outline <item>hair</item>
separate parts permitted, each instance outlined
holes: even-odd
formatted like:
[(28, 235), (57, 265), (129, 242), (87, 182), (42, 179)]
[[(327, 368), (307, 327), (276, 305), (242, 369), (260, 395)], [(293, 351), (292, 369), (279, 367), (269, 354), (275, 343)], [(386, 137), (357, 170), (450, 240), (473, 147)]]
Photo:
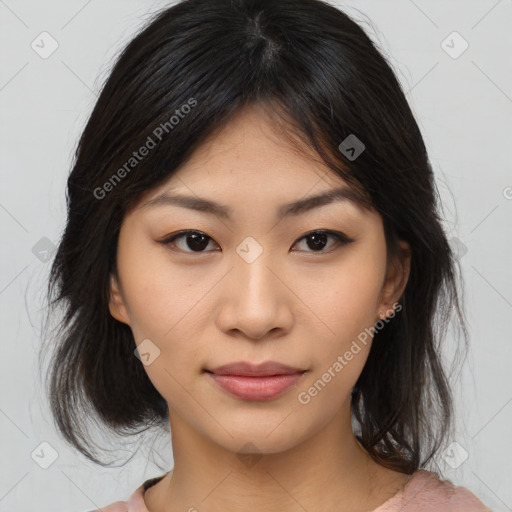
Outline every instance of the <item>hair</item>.
[[(467, 339), (464, 315), (457, 287), (456, 259), (443, 230), (438, 209), (440, 199), (422, 135), (391, 65), (357, 22), (337, 8), (319, 0), (186, 0), (158, 11), (119, 54), (78, 142), (67, 184), (67, 222), (53, 260), (47, 288), (48, 315), (61, 305), (64, 309), (56, 334), (52, 336), (53, 353), (45, 385), (54, 422), (66, 441), (95, 463), (105, 465), (95, 454), (94, 443), (86, 431), (86, 410), (114, 433), (139, 433), (150, 427), (163, 428), (168, 424), (168, 405), (148, 377), (139, 359), (134, 357), (135, 341), (129, 326), (114, 319), (109, 312), (110, 276), (117, 276), (116, 259), (118, 235), (124, 217), (143, 195), (171, 176), (199, 146), (229, 122), (244, 106), (258, 106), (277, 122), (282, 134), (300, 138), (337, 175), (368, 198), (368, 207), (382, 216), (388, 257), (396, 258), (400, 239), (411, 246), (410, 276), (400, 300), (401, 309), (375, 333), (368, 358), (351, 394), (352, 415), (358, 426), (357, 438), (375, 462), (409, 475), (429, 462), (443, 444), (453, 425), (453, 402), (449, 382), (441, 361), (441, 343), (454, 313)], [(364, 151), (356, 158), (349, 158), (339, 148), (349, 135), (364, 143)], [(133, 153), (144, 146), (149, 149), (143, 159)]]

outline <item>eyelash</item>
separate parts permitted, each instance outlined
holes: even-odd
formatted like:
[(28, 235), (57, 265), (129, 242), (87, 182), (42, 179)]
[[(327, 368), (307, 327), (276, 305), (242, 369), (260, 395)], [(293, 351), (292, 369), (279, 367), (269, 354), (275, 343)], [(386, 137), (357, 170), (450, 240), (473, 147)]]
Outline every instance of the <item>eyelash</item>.
[[(297, 240), (293, 245), (316, 234), (321, 234), (331, 236), (336, 239), (339, 245), (333, 249), (315, 251), (311, 250), (306, 252), (324, 254), (328, 254), (341, 247), (349, 244), (355, 241), (355, 239), (351, 238), (344, 234), (345, 233), (329, 230), (314, 230), (307, 233)], [(159, 242), (164, 245), (174, 245), (174, 241), (180, 238), (186, 238), (186, 236), (195, 235), (204, 236), (212, 241), (213, 239), (203, 232), (195, 230), (185, 230), (172, 235)], [(196, 254), (206, 253), (210, 251), (192, 251), (180, 250), (185, 253)]]

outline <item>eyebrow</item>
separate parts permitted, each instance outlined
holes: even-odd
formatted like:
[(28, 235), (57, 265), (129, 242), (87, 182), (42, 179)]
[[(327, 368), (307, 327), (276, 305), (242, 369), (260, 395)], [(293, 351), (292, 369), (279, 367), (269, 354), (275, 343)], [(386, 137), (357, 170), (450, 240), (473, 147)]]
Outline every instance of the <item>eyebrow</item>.
[[(360, 209), (370, 209), (371, 203), (358, 191), (348, 187), (341, 187), (289, 203), (284, 204), (280, 206), (277, 212), (277, 219), (280, 220), (287, 217), (300, 215), (315, 209), (335, 202), (348, 201)], [(141, 208), (154, 208), (164, 206), (177, 206), (194, 210), (213, 215), (219, 218), (230, 220), (232, 216), (232, 209), (226, 205), (222, 205), (211, 200), (194, 196), (187, 196), (179, 194), (172, 194), (162, 193), (144, 204)]]

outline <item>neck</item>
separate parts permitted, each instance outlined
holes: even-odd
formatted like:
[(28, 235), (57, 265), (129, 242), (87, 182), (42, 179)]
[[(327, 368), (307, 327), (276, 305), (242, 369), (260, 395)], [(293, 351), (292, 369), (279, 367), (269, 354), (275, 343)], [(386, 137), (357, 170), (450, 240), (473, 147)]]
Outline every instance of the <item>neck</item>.
[(265, 439), (248, 444), (251, 440), (243, 440), (239, 445), (245, 447), (237, 453), (224, 447), (191, 428), (176, 414), (171, 411), (170, 415), (174, 460), (174, 468), (171, 474), (146, 492), (145, 502), (150, 512), (200, 511), (215, 512), (252, 512), (259, 509), (268, 512), (292, 512), (300, 509), (321, 512), (366, 511), (375, 509), (401, 488), (405, 482), (406, 475), (389, 470), (375, 463), (361, 446), (353, 434), (349, 414), (342, 410), (339, 415), (313, 436), (287, 450), (272, 453), (254, 448), (259, 443), (263, 446)]

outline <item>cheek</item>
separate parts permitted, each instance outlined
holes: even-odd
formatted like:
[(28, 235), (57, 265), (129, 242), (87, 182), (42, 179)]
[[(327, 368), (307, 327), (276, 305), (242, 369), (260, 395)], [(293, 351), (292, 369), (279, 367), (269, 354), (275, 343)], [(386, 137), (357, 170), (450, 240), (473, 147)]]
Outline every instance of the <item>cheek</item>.
[(301, 294), (307, 298), (307, 304), (315, 315), (325, 324), (325, 331), (330, 339), (339, 341), (355, 337), (363, 330), (375, 323), (384, 270), (382, 262), (377, 258), (371, 256), (369, 252), (363, 254), (359, 251), (355, 251), (336, 266), (332, 266), (327, 270), (309, 274), (307, 279), (303, 281)]
[[(322, 340), (313, 355), (315, 363), (313, 373), (307, 383), (314, 384), (310, 395), (308, 390), (304, 390), (316, 407), (324, 408), (325, 414), (333, 413), (350, 395), (351, 391), (364, 367), (371, 347), (372, 335), (371, 328), (375, 326), (380, 286), (384, 275), (385, 263), (377, 249), (369, 247), (346, 255), (335, 268), (331, 267), (328, 272), (311, 276), (309, 284), (304, 283), (311, 291), (306, 296), (308, 306), (322, 321), (317, 330), (323, 333), (313, 337)], [(316, 392), (320, 396), (318, 400), (313, 398)]]
[(158, 355), (151, 364), (143, 366), (155, 388), (168, 400), (171, 396), (174, 407), (181, 403), (184, 408), (190, 406), (190, 397), (183, 389), (194, 390), (195, 380), (205, 359), (204, 333), (207, 329), (206, 323), (213, 321), (207, 311), (208, 295), (222, 276), (209, 274), (205, 276), (204, 267), (198, 266), (187, 266), (185, 270), (174, 264), (159, 247), (151, 247), (133, 243), (126, 245), (118, 260), (119, 270), (128, 304), (131, 328), (137, 345), (147, 338), (157, 347), (152, 349)]
[(118, 266), (130, 319), (130, 325), (137, 345), (148, 338), (152, 344), (141, 345), (149, 348), (151, 363), (144, 365), (144, 369), (154, 386), (166, 400), (173, 396), (173, 405), (190, 406), (190, 396), (183, 390), (191, 388), (191, 382), (204, 355), (201, 350), (200, 344), (202, 328), (205, 318), (200, 300), (212, 286), (210, 280), (190, 272), (180, 272), (176, 268), (159, 248), (150, 248), (141, 244), (127, 244), (119, 250)]
[(182, 271), (171, 261), (159, 247), (146, 247), (142, 244), (126, 245), (125, 252), (120, 252), (118, 263), (122, 281), (127, 299), (132, 329), (143, 337), (153, 337), (163, 342), (186, 325), (194, 325), (190, 319), (194, 317), (201, 308), (200, 299), (211, 288), (210, 279), (199, 273), (199, 268)]

